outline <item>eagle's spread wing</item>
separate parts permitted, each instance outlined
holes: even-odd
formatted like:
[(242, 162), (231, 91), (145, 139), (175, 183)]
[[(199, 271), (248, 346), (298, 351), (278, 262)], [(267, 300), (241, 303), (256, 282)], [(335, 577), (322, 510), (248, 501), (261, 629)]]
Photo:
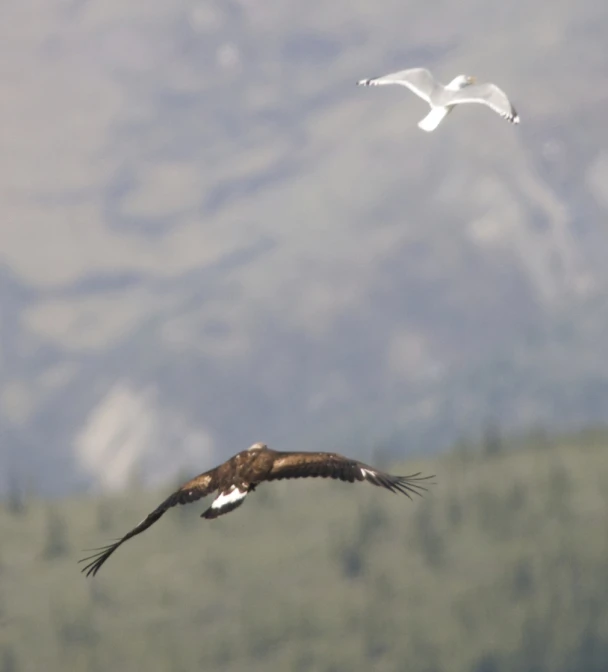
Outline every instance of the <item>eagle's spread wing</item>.
[(469, 85), (457, 91), (450, 92), (450, 105), (466, 103), (478, 103), (486, 105), (492, 109), (502, 117), (513, 123), (519, 123), (519, 115), (509, 100), (504, 91), (494, 84), (490, 83), (484, 83)]
[(153, 511), (134, 528), (114, 543), (101, 548), (95, 549), (96, 553), (81, 560), (78, 562), (89, 562), (81, 570), (88, 576), (95, 575), (106, 560), (126, 541), (144, 531), (160, 519), (163, 514), (170, 508), (179, 505), (187, 504), (198, 500), (208, 495), (217, 488), (215, 475), (217, 470), (215, 469), (198, 476), (184, 484)]
[(400, 492), (411, 498), (410, 493), (421, 495), (426, 489), (419, 481), (426, 481), (434, 476), (421, 477), (419, 473), (406, 476), (395, 476), (381, 471), (363, 463), (334, 453), (280, 452), (275, 459), (267, 480), (274, 480), (296, 478), (317, 477), (338, 479), (346, 482), (367, 481), (377, 486), (383, 487), (393, 492)]
[(356, 84), (364, 86), (374, 86), (394, 84), (402, 85), (408, 88), (425, 101), (430, 103), (431, 95), (437, 84), (431, 73), (426, 68), (412, 68), (378, 77), (361, 80)]

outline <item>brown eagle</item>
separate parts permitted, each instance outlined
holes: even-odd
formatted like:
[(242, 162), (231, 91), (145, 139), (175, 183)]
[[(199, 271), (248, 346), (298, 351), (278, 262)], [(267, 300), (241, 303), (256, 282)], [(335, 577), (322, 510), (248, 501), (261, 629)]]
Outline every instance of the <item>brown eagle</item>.
[(330, 478), (348, 482), (366, 481), (394, 492), (399, 492), (411, 499), (410, 493), (420, 495), (427, 489), (418, 483), (434, 477), (423, 477), (418, 473), (407, 476), (395, 476), (385, 473), (363, 463), (334, 453), (314, 452), (280, 452), (269, 449), (265, 443), (255, 443), (250, 448), (235, 455), (219, 466), (195, 477), (181, 486), (135, 527), (115, 543), (95, 550), (95, 554), (79, 561), (88, 562), (82, 570), (88, 576), (95, 575), (103, 564), (121, 544), (150, 527), (171, 507), (191, 503), (209, 495), (215, 491), (218, 493), (211, 506), (200, 515), (207, 519), (213, 519), (234, 510), (242, 504), (246, 496), (262, 482), (284, 479), (312, 477)]

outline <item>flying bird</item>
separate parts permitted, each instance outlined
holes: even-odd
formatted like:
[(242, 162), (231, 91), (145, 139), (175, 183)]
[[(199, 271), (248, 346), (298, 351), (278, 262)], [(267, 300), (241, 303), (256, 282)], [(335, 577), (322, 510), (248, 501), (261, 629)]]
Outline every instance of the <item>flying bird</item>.
[(465, 103), (478, 103), (488, 106), (502, 117), (512, 123), (518, 124), (520, 120), (518, 114), (506, 95), (499, 87), (492, 83), (476, 83), (475, 77), (467, 75), (459, 75), (445, 86), (435, 80), (433, 76), (426, 68), (413, 68), (374, 78), (359, 80), (356, 85), (365, 86), (374, 86), (394, 84), (402, 85), (407, 87), (430, 105), (431, 111), (418, 123), (418, 127), (425, 131), (430, 132), (436, 129), (443, 119), (453, 110), (454, 106)]
[(217, 494), (210, 507), (201, 514), (202, 518), (213, 519), (232, 511), (242, 504), (246, 496), (262, 482), (284, 479), (315, 477), (330, 478), (348, 482), (366, 481), (394, 492), (399, 492), (411, 499), (410, 493), (420, 495), (427, 489), (418, 482), (427, 481), (434, 476), (423, 477), (418, 473), (407, 476), (396, 476), (385, 473), (361, 462), (334, 453), (314, 452), (280, 452), (269, 449), (265, 443), (255, 443), (248, 449), (240, 452), (212, 470), (200, 474), (181, 486), (129, 532), (112, 544), (101, 548), (95, 549), (96, 553), (79, 561), (88, 563), (81, 570), (88, 576), (96, 574), (104, 563), (124, 542), (141, 533), (155, 523), (170, 507), (191, 503), (216, 492)]

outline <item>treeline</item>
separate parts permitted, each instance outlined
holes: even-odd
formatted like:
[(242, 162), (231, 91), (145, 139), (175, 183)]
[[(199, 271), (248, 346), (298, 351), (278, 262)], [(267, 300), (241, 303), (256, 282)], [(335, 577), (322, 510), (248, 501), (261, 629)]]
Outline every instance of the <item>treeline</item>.
[(172, 510), (145, 534), (127, 543), (108, 562), (94, 581), (83, 578), (76, 563), (85, 548), (99, 546), (127, 531), (157, 504), (166, 491), (92, 500), (39, 501), (13, 487), (0, 513), (0, 672), (120, 669), (177, 672), (184, 670), (354, 672), (358, 670), (427, 672), (604, 672), (608, 667), (608, 432), (594, 431), (557, 438), (538, 433), (507, 442), (491, 427), (480, 444), (461, 443), (444, 457), (392, 466), (395, 474), (421, 470), (438, 476), (425, 497), (412, 502), (371, 486), (316, 481), (270, 484), (260, 488), (238, 511), (212, 522), (199, 519), (205, 503)]

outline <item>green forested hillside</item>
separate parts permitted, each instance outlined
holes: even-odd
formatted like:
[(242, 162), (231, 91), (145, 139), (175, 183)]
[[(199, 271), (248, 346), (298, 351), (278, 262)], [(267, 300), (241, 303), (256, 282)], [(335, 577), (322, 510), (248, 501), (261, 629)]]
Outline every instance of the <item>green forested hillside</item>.
[(424, 499), (409, 500), (366, 485), (353, 486), (322, 481), (269, 484), (259, 489), (239, 511), (209, 523), (198, 518), (205, 503), (171, 511), (149, 531), (120, 548), (94, 580), (85, 579), (76, 563), (84, 548), (97, 546), (130, 530), (166, 493), (130, 493), (116, 499), (43, 501), (13, 493), (0, 514), (0, 672), (87, 670), (178, 672), (189, 670), (319, 671), (498, 672), (591, 672), (605, 670), (608, 657), (608, 533), (605, 514), (608, 501), (608, 433), (591, 432), (558, 440), (539, 435), (510, 445), (491, 437), (481, 446), (460, 445), (441, 459), (394, 465), (392, 471), (436, 473), (436, 483)]

